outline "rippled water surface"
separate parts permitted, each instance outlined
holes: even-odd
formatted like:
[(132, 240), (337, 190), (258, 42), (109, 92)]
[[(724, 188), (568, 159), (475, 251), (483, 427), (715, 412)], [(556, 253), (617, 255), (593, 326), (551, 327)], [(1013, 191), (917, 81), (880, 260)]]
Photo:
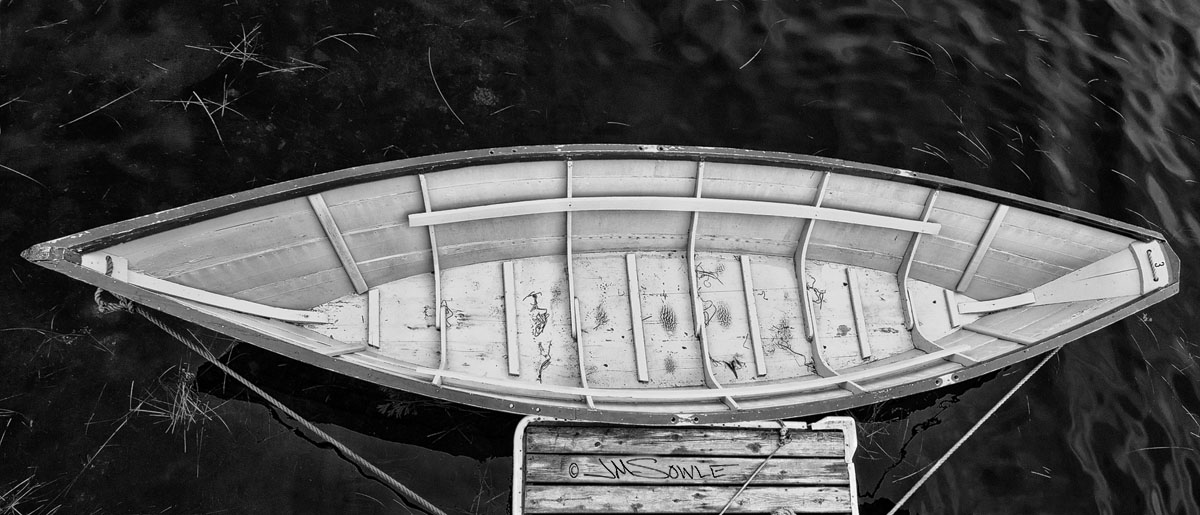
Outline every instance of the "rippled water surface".
[[(1164, 232), (1184, 261), (1183, 289), (1171, 300), (1066, 347), (954, 456), (906, 506), (913, 513), (1200, 513), (1200, 400), (1197, 387), (1200, 332), (1195, 264), (1200, 242), (1200, 149), (1200, 4), (1188, 0), (1080, 2), (776, 2), (699, 0), (666, 2), (431, 2), (0, 0), (0, 265), (0, 478), (0, 513), (413, 512), (389, 490), (134, 315), (99, 315), (90, 288), (19, 260), (18, 251), (40, 241), (202, 199), (349, 166), (455, 150), (524, 144), (610, 142), (710, 145), (824, 155), (947, 176), (1067, 205)], [(475, 411), (381, 390), (207, 335), (234, 367), (450, 513), (507, 511), (514, 416)], [(860, 410), (860, 491), (866, 512), (885, 509), (1031, 367), (1028, 363), (940, 396)], [(171, 424), (166, 411), (171, 396), (195, 388), (195, 421)]]

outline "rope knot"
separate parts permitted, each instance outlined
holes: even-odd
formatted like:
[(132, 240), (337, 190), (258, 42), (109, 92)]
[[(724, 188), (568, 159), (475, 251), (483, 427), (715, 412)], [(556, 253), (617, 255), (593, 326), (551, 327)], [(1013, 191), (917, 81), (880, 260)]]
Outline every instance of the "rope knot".
[[(93, 297), (98, 310), (102, 314), (107, 314), (119, 311), (133, 312), (134, 304), (131, 300), (103, 290), (98, 287)], [(110, 297), (116, 300), (109, 300), (104, 297)]]

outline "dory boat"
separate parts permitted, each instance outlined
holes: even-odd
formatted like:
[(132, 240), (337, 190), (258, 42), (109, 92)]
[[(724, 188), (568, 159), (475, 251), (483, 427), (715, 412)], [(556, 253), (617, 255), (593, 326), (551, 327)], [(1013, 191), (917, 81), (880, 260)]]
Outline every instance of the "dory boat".
[(1082, 337), (1178, 292), (1179, 260), (1158, 233), (1060, 206), (947, 179), (825, 158), (729, 149), (618, 145), (566, 145), (468, 151), (346, 169), (209, 200), (53, 240), (26, 250), (25, 258), (140, 303), (301, 361), (382, 385), (485, 408), (570, 419), (647, 424), (726, 422), (798, 416), (843, 409), (942, 387), (1016, 363)]

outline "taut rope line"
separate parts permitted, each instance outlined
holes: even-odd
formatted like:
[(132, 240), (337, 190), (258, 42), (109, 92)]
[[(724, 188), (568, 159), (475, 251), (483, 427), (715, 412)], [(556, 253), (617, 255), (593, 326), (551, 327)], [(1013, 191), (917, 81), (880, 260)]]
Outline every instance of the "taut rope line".
[(1058, 347), (1050, 352), (1014, 386), (979, 420), (935, 463), (929, 469), (892, 508), (886, 515), (894, 515), (912, 496), (949, 458), (956, 450), (980, 428), (997, 410), (1047, 363), (1062, 347)]
[(118, 300), (114, 302), (102, 299), (103, 290), (97, 289), (94, 298), (101, 313), (109, 313), (122, 310), (137, 313), (179, 341), (268, 402), (277, 409), (283, 412), (323, 440), (327, 442), (356, 464), (372, 473), (379, 479), (391, 487), (408, 501), (433, 515), (447, 515), (445, 513), (379, 468), (365, 459), (258, 387), (219, 360), (199, 342), (168, 326), (160, 319), (146, 308), (120, 296), (114, 295)]

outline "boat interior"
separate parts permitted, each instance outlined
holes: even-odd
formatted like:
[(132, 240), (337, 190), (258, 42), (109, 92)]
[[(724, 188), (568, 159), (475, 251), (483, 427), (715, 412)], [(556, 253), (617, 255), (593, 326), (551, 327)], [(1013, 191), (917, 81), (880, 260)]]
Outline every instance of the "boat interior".
[(913, 381), (954, 382), (958, 370), (1052, 339), (1169, 283), (1164, 245), (1033, 211), (908, 181), (824, 169), (715, 161), (652, 159), (557, 159), (470, 166), (345, 186), (227, 214), (127, 241), (82, 256), (84, 265), (265, 336), (378, 373), (514, 402), (627, 412), (682, 413), (761, 409), (876, 392)]

